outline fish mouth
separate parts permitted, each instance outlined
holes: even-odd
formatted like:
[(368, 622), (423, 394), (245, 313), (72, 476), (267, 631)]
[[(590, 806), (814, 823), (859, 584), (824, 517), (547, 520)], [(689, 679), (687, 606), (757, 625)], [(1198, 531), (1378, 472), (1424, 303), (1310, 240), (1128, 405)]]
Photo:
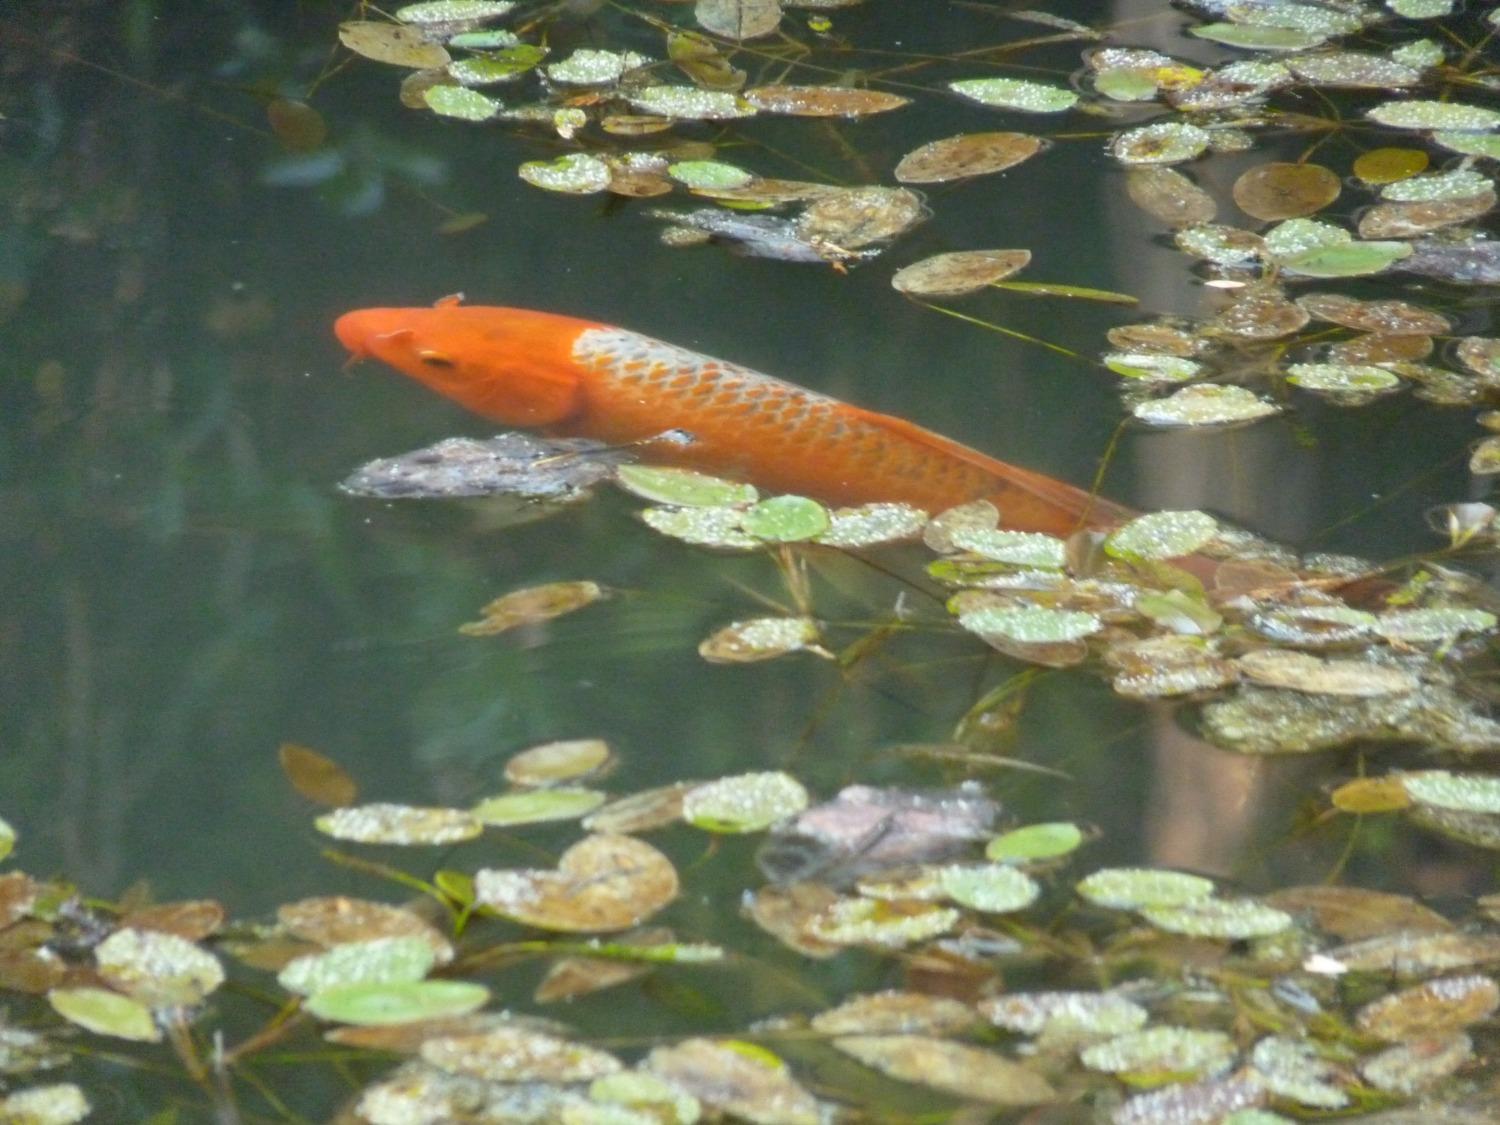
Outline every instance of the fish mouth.
[(358, 312), (342, 314), (334, 323), (333, 330), (336, 337), (350, 354), (346, 367), (368, 357), (371, 353), (366, 344), (369, 334), (362, 322), (362, 318)]

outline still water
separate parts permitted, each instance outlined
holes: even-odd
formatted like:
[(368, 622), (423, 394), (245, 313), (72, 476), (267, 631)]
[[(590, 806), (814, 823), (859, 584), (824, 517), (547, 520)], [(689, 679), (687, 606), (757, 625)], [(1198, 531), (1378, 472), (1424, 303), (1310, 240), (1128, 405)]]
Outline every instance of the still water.
[[(311, 806), (288, 786), (276, 750), (289, 741), (326, 753), (355, 777), (363, 800), (465, 806), (504, 789), (504, 760), (550, 739), (605, 738), (619, 762), (601, 786), (618, 795), (678, 780), (787, 768), (820, 800), (851, 783), (938, 787), (977, 777), (1016, 823), (1071, 820), (1097, 834), (1082, 869), (1149, 862), (1230, 877), (1254, 892), (1323, 878), (1342, 855), (1347, 833), (1301, 829), (1326, 784), (1353, 776), (1354, 758), (1245, 759), (1202, 743), (1166, 704), (1131, 704), (1086, 671), (1046, 674), (982, 750), (1023, 768), (915, 759), (900, 746), (945, 743), (974, 702), (1023, 668), (957, 633), (919, 638), (845, 670), (805, 653), (747, 667), (707, 665), (695, 651), (704, 635), (788, 597), (768, 559), (703, 553), (649, 532), (634, 516), (640, 502), (612, 491), (546, 520), (507, 526), (484, 501), (381, 502), (342, 495), (336, 483), (364, 461), (495, 428), (374, 363), (349, 368), (329, 326), (340, 312), (370, 305), (424, 305), (450, 293), (616, 323), (926, 425), (992, 455), (1087, 486), (1111, 449), (1102, 491), (1137, 508), (1206, 508), (1291, 545), (1389, 558), (1434, 548), (1422, 511), (1479, 492), (1462, 465), (1473, 413), (1391, 398), (1354, 411), (1299, 397), (1294, 412), (1250, 428), (1167, 433), (1120, 427), (1118, 379), (1096, 364), (1107, 328), (1157, 315), (1208, 316), (1225, 304), (1156, 220), (1132, 206), (1103, 143), (1138, 111), (1041, 119), (924, 95), (903, 111), (859, 121), (788, 119), (676, 128), (757, 173), (851, 185), (879, 181), (918, 142), (977, 129), (1035, 130), (1054, 139), (1043, 156), (1007, 173), (927, 188), (931, 217), (870, 263), (844, 270), (663, 245), (650, 200), (547, 194), (517, 179), (516, 165), (573, 150), (547, 128), (455, 122), (400, 105), (400, 70), (353, 57), (336, 45), (342, 5), (130, 2), (0, 6), (5, 26), (3, 291), (0, 686), (0, 812), (20, 834), (13, 866), (74, 882), (89, 897), (217, 898), (235, 918), (266, 919), (279, 903), (319, 893), (402, 900), (403, 889), (324, 860)], [(944, 56), (1054, 31), (1002, 21), (994, 5), (872, 3), (835, 16), (836, 31), (865, 54), (814, 43), (824, 82), (844, 68), (894, 67), (889, 88), (914, 93), (971, 71)], [(1138, 294), (1138, 308), (993, 290), (951, 305), (1010, 334), (941, 315), (891, 290), (892, 269), (938, 252), (976, 247), (1030, 248), (1028, 279)], [(740, 890), (760, 883), (744, 840), (714, 846), (680, 828), (667, 840), (685, 887), (669, 918), (683, 940), (720, 942), (802, 972), (796, 960), (735, 914)], [(568, 1015), (606, 1033), (725, 1030), (796, 1005), (797, 989), (741, 979), (627, 987), (631, 1017), (621, 1022), (610, 993)], [(1458, 896), (1489, 889), (1479, 854), (1386, 825), (1348, 854), (1345, 878), (1360, 886)], [(557, 622), (487, 639), (457, 633), (489, 599), (520, 586), (593, 579), (614, 596)], [(454, 853), (369, 852), (408, 871), (544, 864), (579, 836), (571, 824), (495, 833)], [(1226, 50), (1179, 34), (1186, 17), (1164, 6), (1067, 3), (1069, 19), (1132, 28), (1118, 39), (1210, 65)], [(869, 567), (824, 559), (813, 577), (819, 607), (847, 624), (883, 620), (898, 588)], [(554, 57), (587, 45), (662, 54), (660, 31), (621, 8), (561, 13), (548, 32)], [(306, 97), (330, 130), (317, 157), (287, 155), (265, 124), (266, 98)], [(824, 999), (901, 982), (895, 959), (856, 955), (815, 970)], [(1264, 159), (1298, 159), (1308, 140), (1271, 133), (1255, 151), (1213, 157), (1195, 175), (1221, 198), (1242, 170)], [(1065, 41), (1020, 52), (1008, 73), (1067, 84), (1083, 45)], [(1471, 290), (1434, 298), (1483, 334), (1488, 315)], [(523, 1009), (538, 973), (527, 967), (496, 985)], [(323, 1115), (336, 1100), (321, 1087), (294, 1112)], [(1321, 158), (1343, 176), (1354, 151), (1332, 143)], [(444, 223), (472, 212), (486, 221), (446, 234)], [(757, 80), (775, 80), (775, 65), (751, 57)], [(684, 19), (680, 6), (653, 4), (654, 18)]]

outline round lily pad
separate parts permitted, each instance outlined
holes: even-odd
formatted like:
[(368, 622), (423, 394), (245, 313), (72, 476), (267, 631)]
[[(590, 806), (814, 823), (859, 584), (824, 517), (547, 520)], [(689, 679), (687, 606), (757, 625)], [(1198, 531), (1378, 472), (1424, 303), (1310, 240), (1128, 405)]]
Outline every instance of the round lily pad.
[(1033, 903), (1040, 894), (1040, 888), (1034, 880), (1012, 866), (996, 863), (987, 865), (953, 865), (942, 869), (939, 881), (943, 894), (951, 900), (975, 910), (990, 913), (1009, 913), (1021, 910)]
[(694, 545), (737, 551), (752, 550), (763, 547), (763, 542), (745, 533), (740, 526), (742, 511), (739, 507), (658, 507), (641, 510), (640, 517), (644, 523), (661, 533)]
[(1172, 905), (1148, 905), (1141, 908), (1141, 916), (1160, 929), (1192, 936), (1233, 940), (1243, 940), (1278, 933), (1292, 926), (1293, 918), (1285, 912), (1252, 900), (1229, 900), (1207, 897)]
[(832, 524), (827, 509), (814, 500), (794, 495), (782, 495), (761, 501), (746, 509), (741, 520), (741, 527), (746, 533), (768, 542), (794, 542), (813, 539), (827, 531)]
[(953, 547), (978, 554), (987, 559), (1017, 566), (1059, 570), (1066, 565), (1066, 543), (1061, 539), (1044, 534), (996, 529), (959, 527), (948, 535)]
[(409, 845), (432, 845), (451, 844), (478, 837), (483, 827), (468, 811), (448, 808), (418, 807), (384, 803), (377, 803), (334, 810), (317, 818), (315, 824), (318, 830), (337, 839), (374, 844)]
[(600, 158), (584, 153), (570, 153), (550, 161), (530, 161), (522, 163), (518, 168), (519, 177), (533, 186), (549, 191), (566, 194), (591, 194), (605, 190), (609, 185), (613, 174), (609, 165)]
[(1196, 158), (1208, 148), (1211, 137), (1205, 129), (1184, 122), (1173, 121), (1157, 123), (1128, 130), (1116, 135), (1110, 143), (1109, 150), (1113, 157), (1126, 165), (1157, 165), (1182, 163)]
[(1365, 112), (1377, 123), (1396, 128), (1466, 131), (1489, 131), (1500, 127), (1500, 111), (1456, 102), (1414, 99), (1384, 103)]
[(1132, 409), (1133, 416), (1152, 425), (1177, 427), (1231, 424), (1258, 420), (1279, 413), (1280, 407), (1263, 400), (1247, 389), (1239, 386), (1204, 383), (1185, 387), (1166, 398), (1152, 399), (1136, 404)]

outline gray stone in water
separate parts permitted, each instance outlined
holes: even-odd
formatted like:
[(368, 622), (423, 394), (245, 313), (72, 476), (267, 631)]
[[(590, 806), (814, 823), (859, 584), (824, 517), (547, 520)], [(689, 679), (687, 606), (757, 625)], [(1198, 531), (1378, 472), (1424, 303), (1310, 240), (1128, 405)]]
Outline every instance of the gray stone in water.
[(590, 487), (610, 477), (616, 465), (631, 459), (625, 452), (583, 439), (545, 439), (518, 433), (504, 433), (490, 439), (451, 438), (412, 452), (368, 462), (339, 484), (341, 490), (351, 495), (384, 499), (417, 499), (508, 496), (570, 504), (588, 498)]

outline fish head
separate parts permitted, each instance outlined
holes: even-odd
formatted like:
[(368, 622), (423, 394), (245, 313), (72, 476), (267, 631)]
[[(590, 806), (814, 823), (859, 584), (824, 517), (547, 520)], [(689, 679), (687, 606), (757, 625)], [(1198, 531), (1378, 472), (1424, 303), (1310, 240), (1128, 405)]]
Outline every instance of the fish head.
[(572, 343), (592, 322), (532, 310), (462, 305), (450, 301), (431, 308), (367, 308), (345, 313), (334, 324), (334, 333), (355, 359), (374, 358), (491, 420), (518, 427), (543, 427), (563, 423), (580, 408), (582, 393), (578, 366), (572, 357)]

